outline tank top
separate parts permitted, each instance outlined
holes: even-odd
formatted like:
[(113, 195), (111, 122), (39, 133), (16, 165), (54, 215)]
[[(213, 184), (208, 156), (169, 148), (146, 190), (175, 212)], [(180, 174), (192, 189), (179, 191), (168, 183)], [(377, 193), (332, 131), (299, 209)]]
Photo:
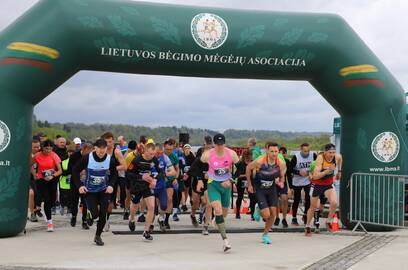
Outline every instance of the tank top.
[[(313, 178), (312, 182), (313, 184), (318, 185), (332, 185), (334, 181), (335, 176), (333, 171), (332, 173), (324, 176), (323, 178), (314, 180)], [(323, 161), (322, 168), (321, 172), (322, 172), (327, 169), (332, 165), (336, 165), (336, 158), (334, 157), (332, 161), (328, 162), (325, 158), (323, 154)]]
[(111, 156), (107, 155), (106, 159), (104, 161), (100, 162), (95, 161), (94, 156), (93, 158), (93, 153), (90, 153), (89, 156), (88, 166), (86, 170), (87, 172), (87, 176), (84, 183), (86, 187), (90, 193), (95, 193), (103, 191), (108, 187), (109, 175), (110, 164), (111, 160)]
[(280, 173), (280, 159), (278, 158), (276, 159), (275, 164), (272, 165), (268, 163), (268, 159), (266, 155), (265, 157), (263, 157), (264, 161), (259, 170), (257, 171), (256, 175), (257, 181), (259, 188), (264, 189), (266, 189), (273, 188), (275, 184), (275, 179), (281, 176)]
[(210, 149), (209, 156), (209, 163), (208, 161), (209, 168), (208, 170), (209, 182), (214, 181), (221, 182), (232, 179), (232, 160), (230, 150), (231, 149), (225, 148), (225, 153), (223, 157), (220, 157), (216, 154), (214, 149)]
[(309, 176), (303, 176), (299, 175), (299, 171), (304, 170), (309, 171), (310, 163), (314, 160), (314, 156), (312, 152), (310, 152), (308, 156), (308, 157), (305, 158), (299, 153), (296, 154), (296, 160), (297, 162), (294, 168), (294, 171), (298, 173), (293, 175), (293, 186), (305, 186), (310, 184), (310, 181)]
[[(71, 175), (66, 175), (68, 176), (61, 175), (59, 181), (59, 183), (60, 189), (67, 190), (71, 189), (70, 188), (71, 179)], [(63, 161), (62, 160), (61, 166), (63, 171), (67, 171), (69, 162), (69, 158)]]

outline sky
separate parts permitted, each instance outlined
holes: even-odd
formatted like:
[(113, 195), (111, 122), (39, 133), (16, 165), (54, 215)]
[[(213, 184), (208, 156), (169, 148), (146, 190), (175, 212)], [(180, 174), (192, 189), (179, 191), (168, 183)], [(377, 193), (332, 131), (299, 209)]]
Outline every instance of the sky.
[[(229, 128), (240, 129), (259, 129), (289, 131), (331, 131), (334, 117), (339, 115), (309, 83), (294, 81), (268, 81), (196, 78), (92, 72), (88, 71), (81, 71), (37, 105), (34, 111), (38, 119), (53, 122), (110, 123), (152, 126), (186, 126), (196, 128), (207, 128), (222, 131)], [(274, 11), (284, 11), (334, 13), (342, 16), (360, 36), (397, 79), (404, 89), (408, 89), (408, 38), (406, 26), (408, 25), (408, 0), (345, 0), (341, 1), (315, 0), (180, 0), (149, 0), (155, 2), (246, 9), (258, 9)], [(1, 0), (0, 19), (0, 32), (33, 5), (38, 0)], [(155, 100), (155, 118), (147, 111), (152, 111), (150, 100)], [(96, 94), (102, 90), (111, 97), (106, 105), (106, 97)], [(100, 110), (100, 103), (105, 103), (104, 110)], [(175, 95), (167, 94), (170, 88)], [(213, 98), (217, 92), (217, 100)]]

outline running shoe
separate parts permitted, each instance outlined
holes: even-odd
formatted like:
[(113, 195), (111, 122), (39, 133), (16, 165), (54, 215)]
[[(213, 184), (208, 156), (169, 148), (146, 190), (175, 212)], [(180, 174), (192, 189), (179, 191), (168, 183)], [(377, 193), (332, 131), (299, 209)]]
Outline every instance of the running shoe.
[(297, 220), (297, 218), (292, 218), (291, 224), (295, 226), (299, 226), (299, 224)]
[(223, 250), (225, 252), (227, 252), (232, 248), (230, 244), (227, 239), (224, 239)]
[(204, 226), (203, 229), (202, 234), (208, 236), (206, 235), (210, 235), (209, 234), (208, 226)]
[(319, 227), (315, 227), (314, 229), (314, 233), (319, 234), (320, 232), (320, 228)]
[(176, 213), (172, 215), (174, 216), (172, 217), (173, 219), (173, 221), (178, 222), (179, 220), (178, 216)]
[(191, 220), (192, 224), (196, 229), (199, 225), (198, 223), (195, 215), (190, 215)]
[(144, 214), (143, 214), (139, 216), (137, 220), (137, 222), (142, 223), (144, 223), (146, 219), (145, 218)]
[(90, 229), (87, 223), (85, 222), (83, 222), (82, 225), (82, 229), (85, 230), (89, 230)]
[(163, 223), (165, 224), (165, 226), (166, 230), (170, 230), (170, 226), (168, 222)]
[(254, 214), (253, 216), (255, 221), (259, 222), (261, 218), (260, 214), (260, 210), (258, 205), (256, 205), (255, 209)]
[(131, 232), (134, 232), (136, 227), (135, 222), (136, 221), (129, 221), (128, 226)]
[(262, 237), (262, 242), (265, 244), (271, 244), (272, 242), (269, 237), (268, 234), (263, 234)]
[(186, 205), (183, 205), (181, 208), (183, 212), (187, 212), (188, 209)]
[(274, 226), (279, 226), (280, 221), (281, 220), (277, 217), (274, 222)]
[(284, 220), (283, 218), (282, 223), (283, 228), (288, 228), (288, 224), (285, 218)]
[(86, 222), (88, 226), (92, 226), (94, 221), (92, 215), (92, 214), (88, 209), (86, 216)]
[(159, 219), (158, 222), (160, 229), (161, 232), (165, 232), (166, 231), (166, 227), (164, 223), (164, 221)]
[(237, 219), (241, 219), (240, 214), (238, 212), (235, 217)]
[(35, 211), (35, 214), (40, 218), (44, 217), (43, 216), (42, 211), (41, 213), (41, 209), (39, 209)]
[(311, 228), (309, 227), (305, 227), (305, 236), (310, 237), (312, 235)]
[(105, 232), (109, 232), (110, 228), (110, 225), (109, 220), (107, 220), (103, 230)]
[(125, 211), (123, 216), (123, 220), (129, 220), (129, 212), (127, 211)]
[(104, 243), (101, 238), (100, 236), (95, 236), (94, 241), (96, 244), (96, 245), (101, 246), (105, 245), (104, 244)]
[(54, 230), (54, 225), (52, 223), (48, 223), (47, 226), (47, 232), (53, 232)]
[(143, 240), (146, 241), (152, 241), (153, 239), (153, 238), (149, 232), (144, 231), (142, 237)]
[(30, 216), (30, 221), (33, 222), (38, 222), (38, 219), (35, 213), (32, 213)]
[(72, 218), (71, 216), (70, 225), (73, 227), (77, 226), (76, 225), (76, 221), (77, 221), (75, 216), (73, 216)]

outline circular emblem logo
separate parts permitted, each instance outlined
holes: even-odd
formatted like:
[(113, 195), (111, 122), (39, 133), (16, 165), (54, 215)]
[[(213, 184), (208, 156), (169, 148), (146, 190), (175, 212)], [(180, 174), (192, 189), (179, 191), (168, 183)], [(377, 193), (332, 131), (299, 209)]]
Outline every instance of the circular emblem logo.
[(228, 27), (225, 21), (220, 17), (214, 14), (202, 13), (195, 16), (192, 21), (191, 25), (191, 29), (192, 35), (196, 43), (201, 47), (205, 49), (211, 50), (216, 49), (222, 46), (228, 37)]
[(381, 162), (387, 163), (391, 162), (396, 159), (399, 153), (400, 149), (400, 143), (398, 137), (395, 133), (391, 132), (383, 132), (375, 137), (371, 145), (372, 153), (377, 160)]
[(11, 135), (10, 131), (8, 127), (5, 123), (0, 120), (0, 152), (3, 152), (8, 146), (10, 142), (11, 136)]

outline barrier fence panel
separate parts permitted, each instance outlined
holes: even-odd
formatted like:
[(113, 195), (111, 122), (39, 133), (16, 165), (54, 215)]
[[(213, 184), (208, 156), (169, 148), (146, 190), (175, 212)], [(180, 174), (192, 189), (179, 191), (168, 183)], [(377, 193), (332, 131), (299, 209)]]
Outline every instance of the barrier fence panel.
[(351, 175), (350, 184), (350, 221), (357, 223), (353, 231), (360, 227), (367, 232), (363, 224), (368, 224), (389, 227), (404, 227), (405, 207), (405, 185), (408, 184), (408, 176), (404, 175), (372, 174), (364, 173), (355, 173)]

